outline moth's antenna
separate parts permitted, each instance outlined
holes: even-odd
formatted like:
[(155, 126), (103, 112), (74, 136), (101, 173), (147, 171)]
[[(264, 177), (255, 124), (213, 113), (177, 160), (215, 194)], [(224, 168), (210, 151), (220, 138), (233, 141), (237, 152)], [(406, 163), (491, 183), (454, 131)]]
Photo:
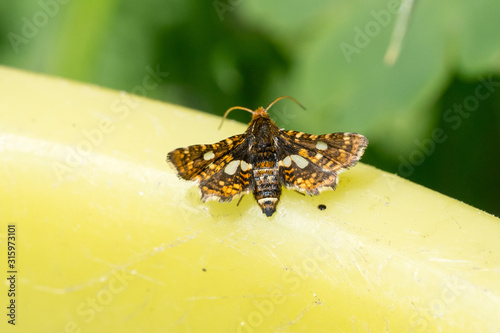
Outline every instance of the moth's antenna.
[(298, 105), (304, 110), (306, 110), (306, 108), (300, 103), (297, 100), (290, 96), (281, 96), (272, 102), (265, 110), (267, 112), (271, 107), (273, 105), (280, 100), (287, 98), (292, 100), (293, 101)]
[(218, 130), (221, 128), (224, 121), (229, 113), (233, 110), (238, 109), (242, 110), (247, 111), (253, 114), (255, 112), (252, 110), (244, 107), (236, 106), (228, 109), (225, 113), (222, 119), (219, 127)]
[[(252, 110), (251, 109), (239, 106), (235, 106), (228, 109), (225, 113), (222, 119), (219, 127), (218, 130), (221, 128), (224, 121), (229, 113), (233, 110), (238, 109), (242, 110), (247, 111), (253, 114), (256, 112)], [(265, 112), (266, 112), (279, 100), (287, 98), (292, 100), (293, 101), (303, 109), (306, 110), (306, 108), (294, 98), (289, 96), (281, 96), (272, 102), (265, 110)]]

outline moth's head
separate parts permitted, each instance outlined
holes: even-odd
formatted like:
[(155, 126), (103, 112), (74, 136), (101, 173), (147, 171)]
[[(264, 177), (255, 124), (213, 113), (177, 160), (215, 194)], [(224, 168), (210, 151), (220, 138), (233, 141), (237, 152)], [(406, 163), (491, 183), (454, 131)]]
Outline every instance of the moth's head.
[(251, 110), (251, 109), (239, 106), (235, 106), (228, 109), (225, 113), (222, 119), (219, 128), (219, 130), (222, 126), (223, 122), (229, 113), (233, 110), (238, 109), (246, 111), (251, 113), (252, 115), (252, 121), (259, 117), (268, 117), (268, 110), (278, 101), (286, 98), (290, 99), (300, 106), (302, 108), (305, 110), (307, 109), (295, 99), (289, 96), (281, 96), (275, 100), (266, 108), (260, 107), (255, 110)]
[(264, 116), (268, 116), (268, 110), (270, 106), (268, 106), (265, 110), (263, 107), (259, 107), (254, 111), (252, 111), (252, 120), (256, 118), (257, 117)]

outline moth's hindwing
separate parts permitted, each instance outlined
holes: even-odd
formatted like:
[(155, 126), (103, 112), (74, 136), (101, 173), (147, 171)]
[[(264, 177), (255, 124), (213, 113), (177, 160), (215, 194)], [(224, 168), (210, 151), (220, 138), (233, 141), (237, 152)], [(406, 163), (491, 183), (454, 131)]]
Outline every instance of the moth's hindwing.
[(368, 142), (364, 136), (354, 133), (335, 133), (323, 135), (312, 135), (300, 132), (292, 131), (280, 131), (280, 135), (278, 138), (278, 155), (281, 175), (283, 184), (288, 188), (294, 189), (312, 195), (318, 195), (322, 190), (329, 189), (334, 189), (338, 183), (338, 174), (357, 163), (363, 154)]

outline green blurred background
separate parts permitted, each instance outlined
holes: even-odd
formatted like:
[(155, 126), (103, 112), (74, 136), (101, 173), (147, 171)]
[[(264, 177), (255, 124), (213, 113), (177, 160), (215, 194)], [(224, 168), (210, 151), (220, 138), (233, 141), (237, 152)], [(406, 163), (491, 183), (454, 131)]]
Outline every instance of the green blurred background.
[[(183, 105), (220, 115), (229, 107), (237, 105), (253, 108), (267, 105), (278, 96), (291, 95), (307, 107), (306, 113), (289, 101), (282, 101), (270, 113), (279, 126), (315, 134), (343, 131), (360, 132), (371, 140), (363, 161), (465, 202), (495, 215), (500, 216), (500, 1), (419, 0), (415, 3), (398, 61), (392, 66), (383, 62), (394, 28), (399, 0), (352, 1), (348, 0), (275, 0), (163, 0), (19, 0), (0, 2), (0, 64), (142, 94), (150, 98)], [(168, 72), (156, 90), (138, 90), (149, 71)], [(250, 114), (234, 112), (231, 117), (247, 123)]]

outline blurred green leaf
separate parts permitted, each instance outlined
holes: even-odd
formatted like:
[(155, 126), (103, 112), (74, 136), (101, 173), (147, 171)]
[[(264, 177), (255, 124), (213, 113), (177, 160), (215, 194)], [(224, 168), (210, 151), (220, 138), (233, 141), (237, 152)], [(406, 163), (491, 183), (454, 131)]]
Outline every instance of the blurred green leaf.
[[(278, 43), (283, 43), (293, 56), (290, 74), (286, 81), (280, 81), (270, 89), (270, 96), (278, 96), (285, 90), (306, 104), (311, 113), (296, 118), (287, 126), (315, 133), (325, 133), (335, 131), (358, 131), (366, 134), (391, 154), (400, 154), (412, 150), (414, 138), (423, 137), (436, 124), (436, 115), (429, 109), (449, 82), (450, 77), (461, 68), (469, 75), (478, 75), (483, 71), (499, 70), (500, 35), (492, 32), (500, 30), (500, 20), (494, 18), (492, 12), (500, 13), (500, 3), (486, 2), (447, 2), (417, 1), (399, 59), (393, 67), (384, 64), (383, 58), (387, 48), (397, 14), (392, 8), (397, 8), (399, 2), (389, 1), (366, 1), (362, 2), (338, 1), (318, 1), (311, 3), (296, 1), (261, 1), (243, 2), (241, 13), (249, 24), (257, 25), (272, 35)], [(491, 31), (486, 34), (485, 27)]]

